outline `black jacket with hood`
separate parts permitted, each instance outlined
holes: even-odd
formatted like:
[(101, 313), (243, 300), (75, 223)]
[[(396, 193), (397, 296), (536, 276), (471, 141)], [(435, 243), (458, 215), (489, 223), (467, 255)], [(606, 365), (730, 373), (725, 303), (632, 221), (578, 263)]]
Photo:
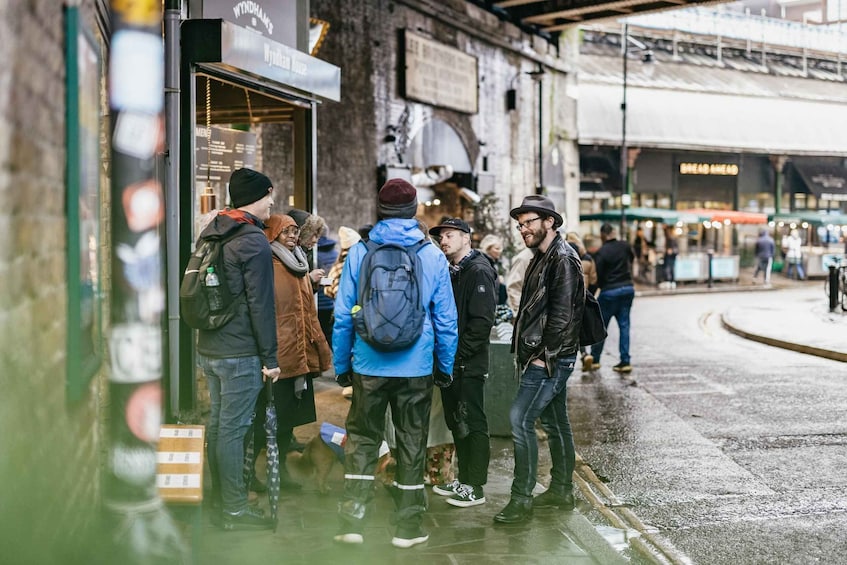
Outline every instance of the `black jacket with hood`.
[(223, 246), (224, 271), (230, 291), (235, 297), (244, 292), (246, 300), (239, 299), (236, 314), (228, 324), (216, 330), (199, 330), (197, 352), (213, 358), (245, 357), (258, 355), (263, 365), (270, 369), (278, 367), (272, 255), (268, 241), (262, 230), (263, 224), (259, 219), (245, 212), (241, 223), (226, 213), (218, 214), (204, 230), (204, 234), (217, 233), (223, 236), (239, 233)]
[(557, 359), (575, 355), (579, 349), (579, 342), (585, 299), (585, 288), (580, 258), (571, 246), (566, 244), (558, 232), (546, 252), (536, 252), (527, 269), (513, 336), (512, 351), (517, 353), (518, 367), (524, 372), (532, 360), (539, 358), (546, 362), (548, 375), (553, 375)]
[(482, 377), (487, 376), (489, 369), (489, 343), (491, 329), (494, 323), (497, 297), (495, 291), (496, 272), (487, 258), (477, 250), (473, 250), (470, 255), (460, 262), (457, 269), (451, 268), (451, 281), (458, 314), (458, 332), (459, 340), (454, 365), (454, 376)]

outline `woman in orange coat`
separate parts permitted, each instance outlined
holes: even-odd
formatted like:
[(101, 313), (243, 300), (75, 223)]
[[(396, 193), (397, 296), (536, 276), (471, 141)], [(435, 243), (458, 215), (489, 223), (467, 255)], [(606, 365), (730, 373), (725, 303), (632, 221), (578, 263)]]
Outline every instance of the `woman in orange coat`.
[(272, 215), (265, 223), (265, 234), (272, 248), (279, 367), (281, 371), (280, 378), (273, 386), (274, 401), (278, 419), (277, 437), (281, 455), (287, 451), (294, 427), (316, 421), (316, 416), (312, 378), (331, 367), (331, 353), (318, 320), (315, 299), (308, 273), (309, 267), (305, 254), (297, 244), (300, 231), (294, 219), (286, 215)]

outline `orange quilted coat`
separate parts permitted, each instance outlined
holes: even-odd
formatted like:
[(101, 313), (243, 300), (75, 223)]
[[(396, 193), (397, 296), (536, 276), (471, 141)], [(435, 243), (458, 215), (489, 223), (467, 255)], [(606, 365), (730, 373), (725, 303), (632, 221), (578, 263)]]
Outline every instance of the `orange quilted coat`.
[(282, 378), (291, 378), (309, 373), (326, 371), (331, 365), (331, 353), (318, 321), (314, 294), (308, 275), (298, 277), (292, 274), (275, 255), (273, 261), (278, 351), (278, 359)]

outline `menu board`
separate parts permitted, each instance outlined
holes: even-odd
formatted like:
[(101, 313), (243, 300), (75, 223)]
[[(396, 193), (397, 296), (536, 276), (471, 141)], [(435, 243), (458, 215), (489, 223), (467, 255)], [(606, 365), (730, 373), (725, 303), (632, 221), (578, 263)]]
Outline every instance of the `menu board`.
[(256, 159), (257, 135), (254, 133), (212, 126), (209, 137), (205, 126), (196, 126), (195, 131), (195, 186), (197, 197), (195, 215), (205, 212), (200, 206), (201, 196), (208, 193), (205, 188), (209, 186), (216, 197), (215, 208), (222, 209), (226, 206), (228, 198), (227, 183), (233, 171), (243, 167), (254, 168)]

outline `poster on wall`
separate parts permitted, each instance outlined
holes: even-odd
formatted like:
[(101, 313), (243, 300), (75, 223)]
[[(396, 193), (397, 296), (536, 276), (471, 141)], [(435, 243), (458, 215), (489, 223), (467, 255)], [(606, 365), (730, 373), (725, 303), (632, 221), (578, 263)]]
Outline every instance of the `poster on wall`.
[(472, 114), (478, 113), (478, 59), (457, 49), (406, 30), (403, 33), (400, 81), (402, 94), (404, 97), (432, 105)]

